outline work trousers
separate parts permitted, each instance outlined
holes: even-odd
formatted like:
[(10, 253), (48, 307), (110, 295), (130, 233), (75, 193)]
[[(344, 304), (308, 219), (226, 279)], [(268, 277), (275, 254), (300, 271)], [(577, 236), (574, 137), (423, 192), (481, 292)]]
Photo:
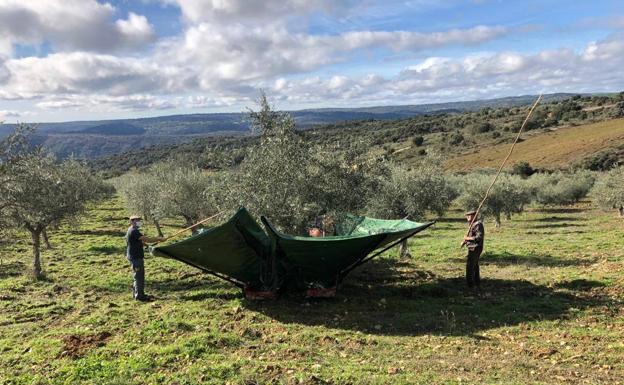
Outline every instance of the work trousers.
[(480, 286), (480, 280), (479, 259), (481, 254), (481, 250), (468, 251), (466, 266), (466, 279), (468, 287)]
[(136, 299), (145, 298), (144, 287), (144, 278), (145, 274), (144, 267), (144, 262), (143, 258), (128, 258), (133, 270), (133, 297)]

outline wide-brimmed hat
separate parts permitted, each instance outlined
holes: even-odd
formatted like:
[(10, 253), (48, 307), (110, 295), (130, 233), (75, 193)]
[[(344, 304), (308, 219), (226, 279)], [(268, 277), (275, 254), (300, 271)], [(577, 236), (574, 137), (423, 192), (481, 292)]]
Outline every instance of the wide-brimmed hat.
[(474, 215), (478, 212), (475, 210), (469, 210), (471, 211), (467, 211), (465, 214), (465, 216)]
[(131, 215), (129, 218), (130, 221), (134, 220), (138, 220), (143, 219), (138, 215)]

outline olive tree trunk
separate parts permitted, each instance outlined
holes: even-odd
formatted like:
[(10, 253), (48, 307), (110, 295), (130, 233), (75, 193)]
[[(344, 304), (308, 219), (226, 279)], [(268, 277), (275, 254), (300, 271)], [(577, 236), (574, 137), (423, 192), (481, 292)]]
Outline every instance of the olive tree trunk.
[(164, 237), (164, 235), (161, 228), (160, 224), (158, 220), (154, 219), (154, 224), (157, 230), (158, 236), (160, 237)]
[(33, 278), (36, 280), (43, 278), (42, 270), (41, 265), (40, 251), (40, 247), (41, 229), (29, 229), (31, 234), (33, 250), (33, 272), (32, 270)]
[(41, 234), (43, 238), (46, 248), (47, 249), (49, 250), (53, 248), (52, 247), (49, 241), (49, 236), (48, 238), (47, 230), (45, 229), (43, 229)]
[(410, 255), (408, 244), (408, 240), (406, 239), (399, 244), (399, 258), (402, 259), (407, 259), (411, 258), (411, 253)]
[(501, 226), (501, 217), (500, 213), (495, 213), (494, 217), (495, 221), (495, 226), (496, 228), (500, 228)]

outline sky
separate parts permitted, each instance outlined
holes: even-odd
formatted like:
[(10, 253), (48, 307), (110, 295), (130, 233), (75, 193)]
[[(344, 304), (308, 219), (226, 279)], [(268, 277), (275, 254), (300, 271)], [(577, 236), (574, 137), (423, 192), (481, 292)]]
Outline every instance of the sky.
[(431, 103), (557, 92), (624, 92), (624, 1), (502, 0), (382, 0), (53, 0), (0, 0), (0, 120), (6, 123), (112, 119), (193, 113), (240, 112), (253, 107), (262, 89), (278, 110), (328, 107), (352, 107)]

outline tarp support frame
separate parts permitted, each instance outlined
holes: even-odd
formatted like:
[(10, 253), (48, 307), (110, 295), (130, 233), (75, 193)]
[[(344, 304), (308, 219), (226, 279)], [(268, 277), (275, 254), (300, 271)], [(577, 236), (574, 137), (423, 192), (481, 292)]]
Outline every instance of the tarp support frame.
[(165, 251), (160, 248), (159, 252), (165, 254), (170, 258), (181, 262), (197, 268), (206, 273), (212, 275), (229, 282), (233, 284), (242, 289), (246, 288), (246, 284), (239, 281), (216, 272), (210, 270), (198, 265), (182, 259), (176, 257)]
[(402, 242), (414, 236), (421, 231), (430, 226), (436, 222), (432, 222), (427, 226), (417, 230), (406, 236), (392, 243), (378, 252), (372, 255), (355, 262), (355, 263), (341, 271), (339, 275), (339, 280), (342, 280), (343, 277), (354, 269), (369, 261)]

